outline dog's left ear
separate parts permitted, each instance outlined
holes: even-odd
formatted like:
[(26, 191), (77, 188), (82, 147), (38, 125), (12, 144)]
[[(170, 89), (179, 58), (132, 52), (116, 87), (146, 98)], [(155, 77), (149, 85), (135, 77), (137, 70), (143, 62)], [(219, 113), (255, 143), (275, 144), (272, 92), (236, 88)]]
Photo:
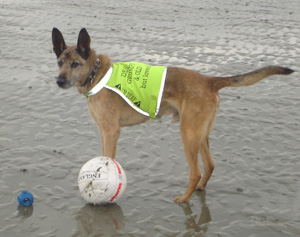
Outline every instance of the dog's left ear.
[(90, 37), (88, 33), (84, 27), (80, 32), (78, 38), (77, 46), (77, 50), (81, 57), (85, 59), (85, 60), (89, 57), (90, 49), (90, 44), (91, 42)]

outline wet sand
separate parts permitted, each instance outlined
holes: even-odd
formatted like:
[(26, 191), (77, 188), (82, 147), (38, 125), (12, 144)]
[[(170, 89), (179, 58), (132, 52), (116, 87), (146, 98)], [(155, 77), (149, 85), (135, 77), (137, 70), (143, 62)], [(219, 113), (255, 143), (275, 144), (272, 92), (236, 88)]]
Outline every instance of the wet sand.
[[(0, 102), (0, 236), (7, 236), (265, 236), (300, 236), (300, 104), (299, 71), (289, 76), (274, 76), (248, 88), (227, 88), (220, 92), (221, 101), (220, 110), (210, 138), (212, 154), (216, 167), (206, 191), (193, 193), (189, 204), (177, 204), (172, 201), (175, 196), (183, 193), (188, 182), (188, 170), (181, 143), (178, 124), (172, 124), (169, 118), (123, 129), (118, 145), (117, 158), (126, 171), (128, 182), (126, 193), (117, 205), (104, 207), (86, 205), (78, 190), (77, 177), (80, 168), (88, 160), (101, 154), (101, 146), (98, 131), (88, 112), (85, 98), (79, 95), (75, 89), (63, 90), (56, 86), (55, 79), (57, 75), (56, 58), (52, 51), (51, 32), (53, 27), (59, 28), (64, 35), (67, 44), (76, 44), (79, 29), (86, 27), (92, 39), (92, 46), (97, 52), (110, 55), (114, 61), (135, 61), (168, 66), (174, 65), (196, 70), (208, 75), (229, 75), (238, 74), (269, 65), (286, 66), (298, 71), (300, 67), (300, 2), (292, 0), (265, 1), (251, 0), (245, 2), (231, 0), (219, 1), (190, 1), (186, 4), (176, 0), (162, 2), (157, 0), (139, 1), (50, 1), (0, 0), (0, 69), (1, 73)], [(17, 202), (17, 194), (24, 189), (30, 190), (36, 198), (32, 208), (19, 208)]]

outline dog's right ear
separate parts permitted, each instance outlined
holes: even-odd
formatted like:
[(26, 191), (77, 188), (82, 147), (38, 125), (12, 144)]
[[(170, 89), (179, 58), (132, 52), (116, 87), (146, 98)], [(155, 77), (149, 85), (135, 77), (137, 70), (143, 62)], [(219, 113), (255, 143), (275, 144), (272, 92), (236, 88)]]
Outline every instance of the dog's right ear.
[(58, 58), (61, 54), (67, 47), (66, 45), (62, 34), (57, 28), (53, 28), (52, 32), (52, 36), (53, 50)]

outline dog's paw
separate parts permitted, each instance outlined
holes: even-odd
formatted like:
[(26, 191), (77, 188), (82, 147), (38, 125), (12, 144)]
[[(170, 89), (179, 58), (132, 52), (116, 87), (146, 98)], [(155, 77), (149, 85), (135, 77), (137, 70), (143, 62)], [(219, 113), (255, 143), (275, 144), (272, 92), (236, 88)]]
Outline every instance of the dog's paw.
[(198, 186), (197, 185), (196, 190), (200, 191), (204, 191), (205, 189), (205, 187), (203, 186)]
[(182, 203), (189, 202), (190, 198), (188, 198), (184, 196), (178, 196), (174, 198), (174, 201), (178, 203)]
[(201, 184), (200, 182), (199, 182), (196, 188), (196, 190), (203, 191), (205, 190), (206, 186)]

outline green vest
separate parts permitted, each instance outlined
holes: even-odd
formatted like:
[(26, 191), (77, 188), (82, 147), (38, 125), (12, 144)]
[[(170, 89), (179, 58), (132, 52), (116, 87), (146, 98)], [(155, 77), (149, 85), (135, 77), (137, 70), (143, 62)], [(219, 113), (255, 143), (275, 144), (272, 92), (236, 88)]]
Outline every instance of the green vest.
[[(98, 84), (103, 84), (99, 87), (97, 84), (91, 91), (86, 94), (86, 96), (90, 96), (96, 93), (104, 87), (108, 89), (112, 90), (117, 93), (132, 107), (137, 111), (145, 115), (155, 119), (159, 111), (166, 75), (167, 68), (164, 66), (152, 66), (145, 64), (137, 62), (122, 62), (118, 63), (115, 63), (105, 76), (101, 80)], [(101, 89), (95, 90), (97, 86)]]

